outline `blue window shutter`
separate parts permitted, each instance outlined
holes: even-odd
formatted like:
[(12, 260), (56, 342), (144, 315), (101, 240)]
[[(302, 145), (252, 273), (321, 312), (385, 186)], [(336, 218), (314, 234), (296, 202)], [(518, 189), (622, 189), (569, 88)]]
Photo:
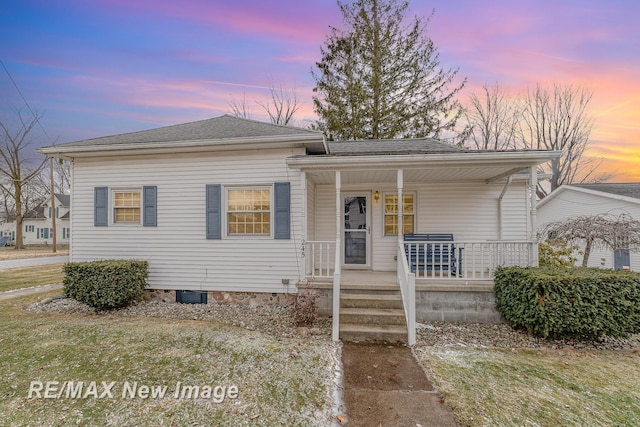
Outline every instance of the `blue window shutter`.
[(108, 226), (108, 187), (94, 187), (94, 226)]
[(56, 218), (59, 218), (59, 207), (56, 207)]
[(275, 239), (290, 239), (290, 183), (288, 182), (274, 183), (274, 193), (275, 217), (274, 236)]
[(210, 184), (206, 186), (206, 239), (221, 239), (222, 232), (221, 227), (221, 184)]
[(157, 186), (144, 186), (143, 189), (143, 204), (144, 208), (143, 215), (143, 226), (150, 226), (154, 227), (157, 226)]
[(37, 228), (37, 239), (40, 239), (40, 228)]

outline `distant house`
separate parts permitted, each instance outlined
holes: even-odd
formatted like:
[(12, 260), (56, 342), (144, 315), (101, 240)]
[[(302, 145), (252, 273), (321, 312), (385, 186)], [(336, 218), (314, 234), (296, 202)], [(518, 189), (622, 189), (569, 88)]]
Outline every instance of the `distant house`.
[[(62, 144), (38, 150), (50, 156), (72, 159), (72, 176), (70, 261), (123, 258), (149, 260), (149, 287), (170, 290), (209, 291), (216, 298), (220, 293), (241, 292), (273, 298), (277, 295), (297, 292), (299, 286), (311, 284), (325, 292), (324, 308), (334, 315), (334, 327), (340, 326), (340, 335), (347, 334), (346, 324), (356, 321), (346, 316), (339, 322), (339, 301), (344, 287), (388, 286), (390, 294), (409, 293), (403, 306), (417, 309), (417, 320), (450, 320), (486, 321), (498, 317), (494, 309), (472, 292), (491, 292), (494, 268), (507, 264), (530, 265), (538, 262), (535, 238), (535, 196), (531, 190), (537, 183), (537, 166), (560, 154), (548, 151), (472, 152), (429, 138), (419, 139), (327, 142), (319, 132), (226, 116), (156, 129)], [(421, 243), (417, 264), (408, 258), (403, 235), (412, 233), (418, 244), (423, 236), (438, 248)], [(437, 288), (458, 299), (457, 304), (432, 304), (422, 294)], [(465, 289), (470, 293), (463, 304), (459, 293), (445, 291)], [(414, 311), (399, 309), (402, 317), (410, 320)], [(455, 313), (462, 306), (470, 308), (467, 314)], [(435, 236), (448, 236), (448, 241), (438, 243)]]
[[(71, 232), (70, 225), (70, 196), (62, 194), (55, 194), (55, 203), (52, 207), (50, 198), (40, 204), (26, 213), (23, 218), (23, 241), (24, 245), (53, 244), (53, 228), (52, 219), (55, 215), (56, 222), (57, 244), (68, 244)], [(0, 225), (0, 235), (7, 236), (11, 236), (10, 244), (15, 244), (16, 233), (15, 230), (16, 224), (14, 220)]]
[[(538, 220), (540, 231), (550, 222), (559, 221), (579, 216), (587, 216), (601, 214), (609, 214), (617, 217), (624, 213), (636, 220), (640, 220), (640, 183), (601, 183), (599, 184), (581, 184), (563, 185), (557, 189), (538, 203)], [(640, 252), (627, 249), (622, 249), (615, 251), (603, 248), (596, 248), (591, 251), (588, 263), (588, 267), (596, 267), (621, 269), (627, 267), (634, 271), (640, 271)], [(578, 259), (577, 263), (581, 263), (582, 259)]]

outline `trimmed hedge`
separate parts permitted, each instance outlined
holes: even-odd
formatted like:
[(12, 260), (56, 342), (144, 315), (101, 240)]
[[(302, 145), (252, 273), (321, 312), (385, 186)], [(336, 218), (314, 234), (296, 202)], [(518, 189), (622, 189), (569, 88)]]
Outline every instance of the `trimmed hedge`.
[(531, 268), (509, 267), (497, 269), (495, 277), (495, 292), (497, 309), (508, 323), (515, 328), (522, 328), (539, 337), (598, 339), (604, 336), (625, 338), (640, 331), (640, 274), (591, 268)]
[(67, 263), (64, 267), (65, 276), (63, 281), (64, 287), (64, 292), (67, 297), (75, 299), (99, 310), (107, 310), (127, 306), (136, 298), (142, 295), (147, 284), (146, 280), (148, 276), (148, 261), (123, 260), (101, 261), (74, 263)]

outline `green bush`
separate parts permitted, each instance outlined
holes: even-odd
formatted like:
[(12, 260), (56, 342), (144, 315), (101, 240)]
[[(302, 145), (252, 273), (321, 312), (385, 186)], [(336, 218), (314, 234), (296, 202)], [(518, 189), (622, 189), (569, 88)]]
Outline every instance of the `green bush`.
[(148, 261), (122, 260), (114, 260), (112, 261), (102, 261), (75, 263), (67, 263), (64, 267), (64, 292), (67, 297), (75, 299), (99, 310), (108, 310), (125, 306), (129, 304), (136, 298), (142, 295), (147, 284), (146, 280), (148, 276)]
[(640, 274), (610, 270), (587, 268), (530, 268), (511, 267), (498, 269), (495, 276), (495, 292), (497, 309), (508, 323), (515, 328), (522, 328), (539, 337), (598, 339), (604, 336), (617, 337), (625, 337), (640, 332)]

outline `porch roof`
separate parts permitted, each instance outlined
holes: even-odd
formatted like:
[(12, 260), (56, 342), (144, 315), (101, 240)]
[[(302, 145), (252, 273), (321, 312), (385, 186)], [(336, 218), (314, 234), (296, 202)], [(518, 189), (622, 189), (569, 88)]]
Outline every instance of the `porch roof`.
[(396, 182), (398, 169), (404, 169), (404, 182), (463, 181), (479, 181), (493, 182), (502, 180), (560, 156), (561, 151), (528, 150), (512, 151), (461, 151), (412, 154), (318, 155), (297, 156), (286, 159), (289, 167), (306, 172), (310, 180), (318, 184), (335, 184), (335, 171), (340, 169), (342, 184), (355, 184)]

